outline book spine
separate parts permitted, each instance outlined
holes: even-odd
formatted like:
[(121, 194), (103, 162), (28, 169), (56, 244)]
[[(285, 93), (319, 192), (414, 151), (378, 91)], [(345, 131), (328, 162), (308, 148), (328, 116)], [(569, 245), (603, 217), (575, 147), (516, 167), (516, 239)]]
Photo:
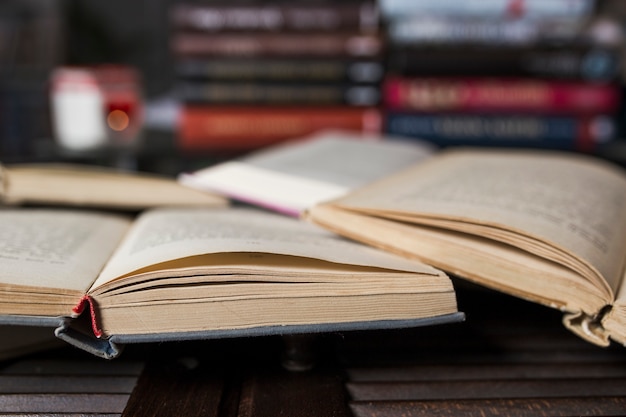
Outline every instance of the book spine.
[(614, 113), (619, 109), (621, 94), (616, 85), (579, 82), (563, 82), (538, 79), (484, 78), (403, 77), (391, 77), (385, 81), (382, 91), (386, 107), (393, 110), (424, 111), (505, 112), (590, 113)]
[(185, 79), (219, 80), (230, 81), (288, 81), (377, 83), (383, 80), (384, 68), (382, 60), (353, 60), (331, 59), (276, 59), (216, 58), (214, 59), (183, 59), (175, 64), (175, 71), (178, 77)]
[(212, 150), (245, 151), (255, 149), (295, 137), (305, 136), (323, 129), (342, 129), (367, 133), (381, 133), (381, 112), (376, 108), (324, 107), (239, 107), (193, 106), (189, 105), (182, 108), (179, 124), (177, 144), (180, 151), (203, 151)]
[(612, 118), (600, 115), (579, 117), (526, 115), (475, 115), (453, 114), (420, 114), (391, 112), (386, 115), (384, 129), (386, 133), (426, 140), (443, 147), (450, 146), (526, 147), (581, 151), (593, 151), (599, 144), (607, 142), (613, 139), (615, 129)]
[(297, 31), (321, 31), (330, 32), (349, 28), (369, 32), (377, 32), (379, 25), (379, 16), (377, 4), (373, 1), (366, 1), (343, 4), (329, 3), (307, 3), (301, 4), (295, 3), (249, 4), (230, 4), (226, 3), (212, 4), (202, 4), (180, 3), (173, 6), (170, 12), (171, 23), (174, 29), (192, 30), (208, 32), (235, 31), (282, 32)]
[(528, 46), (544, 42), (569, 42), (578, 41), (584, 33), (584, 26), (582, 22), (569, 19), (562, 19), (545, 21), (540, 19), (505, 20), (418, 15), (392, 21), (387, 24), (387, 34), (390, 42), (396, 44), (437, 45), (459, 44)]
[(245, 57), (258, 56), (307, 57), (379, 58), (383, 52), (383, 41), (380, 35), (355, 32), (316, 33), (308, 34), (297, 33), (288, 35), (271, 33), (254, 34), (246, 33), (226, 33), (204, 34), (186, 32), (174, 33), (171, 39), (171, 50), (176, 58), (193, 57)]
[(389, 53), (388, 69), (390, 73), (414, 76), (484, 76), (537, 77), (604, 82), (615, 80), (619, 75), (621, 56), (618, 50), (611, 48), (569, 45), (560, 47), (527, 48), (499, 47), (439, 47), (427, 48), (403, 46), (393, 48)]
[(595, 0), (483, 0), (473, 1), (443, 0), (379, 0), (381, 15), (389, 19), (414, 14), (492, 18), (552, 18), (557, 17), (584, 18), (593, 13), (595, 6)]
[(361, 106), (377, 106), (380, 101), (380, 88), (376, 85), (317, 84), (254, 83), (218, 82), (188, 82), (180, 81), (177, 85), (178, 96), (183, 102), (192, 103), (199, 103), (216, 105), (249, 104), (274, 105), (338, 105)]

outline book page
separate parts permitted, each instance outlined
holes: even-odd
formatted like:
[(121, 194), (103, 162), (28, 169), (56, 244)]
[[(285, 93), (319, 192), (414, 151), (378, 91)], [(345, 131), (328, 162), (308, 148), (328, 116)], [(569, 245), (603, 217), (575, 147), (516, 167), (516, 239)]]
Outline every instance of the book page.
[(154, 264), (202, 254), (242, 252), (270, 253), (315, 258), (337, 263), (370, 266), (435, 275), (442, 275), (439, 271), (417, 262), (404, 259), (339, 237), (316, 226), (299, 220), (251, 208), (237, 207), (229, 209), (169, 209), (153, 210), (142, 215), (94, 284), (93, 289), (126, 274)]
[(309, 179), (339, 186), (349, 189), (364, 185), (389, 174), (428, 158), (434, 154), (434, 148), (429, 143), (416, 140), (402, 140), (388, 136), (368, 135), (356, 132), (328, 130), (299, 140), (287, 142), (249, 155), (243, 160), (248, 165), (296, 177)]
[(297, 217), (306, 209), (318, 203), (342, 196), (350, 190), (407, 167), (432, 155), (433, 147), (416, 140), (407, 141), (346, 131), (325, 131), (309, 137), (284, 143), (252, 153), (241, 159), (220, 164), (188, 174), (182, 174), (179, 178), (182, 184), (195, 188), (218, 192), (235, 199)]
[(59, 289), (86, 292), (128, 229), (130, 220), (125, 217), (92, 212), (63, 210), (25, 209), (17, 210), (5, 209), (0, 211), (0, 258), (2, 265), (0, 272), (0, 285), (16, 285), (37, 288)]
[(574, 253), (597, 269), (615, 293), (619, 285), (626, 244), (626, 177), (621, 170), (600, 160), (593, 160), (585, 156), (546, 152), (472, 151), (468, 150), (448, 153), (336, 201), (341, 206), (409, 214), (414, 217), (448, 219), (483, 225), (490, 225), (518, 232)]

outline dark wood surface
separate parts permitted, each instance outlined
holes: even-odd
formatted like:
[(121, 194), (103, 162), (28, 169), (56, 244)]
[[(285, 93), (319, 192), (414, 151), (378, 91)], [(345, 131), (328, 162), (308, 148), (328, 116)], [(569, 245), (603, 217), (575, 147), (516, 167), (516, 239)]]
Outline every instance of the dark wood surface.
[(398, 331), (346, 333), (293, 338), (258, 338), (129, 346), (120, 358), (110, 361), (95, 358), (71, 348), (62, 348), (0, 362), (0, 415), (197, 416), (233, 417), (278, 416), (482, 416), (626, 416), (626, 347), (599, 348), (579, 339), (562, 328), (560, 312), (500, 294), (465, 287), (459, 291), (459, 306), (468, 315), (465, 323)]

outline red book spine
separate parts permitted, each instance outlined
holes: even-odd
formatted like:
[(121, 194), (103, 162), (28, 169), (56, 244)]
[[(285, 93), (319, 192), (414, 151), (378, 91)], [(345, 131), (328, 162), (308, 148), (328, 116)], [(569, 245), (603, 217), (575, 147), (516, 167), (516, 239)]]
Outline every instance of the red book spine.
[(323, 129), (340, 129), (376, 133), (381, 131), (381, 114), (376, 108), (324, 107), (305, 107), (301, 108), (289, 107), (227, 107), (185, 106), (181, 112), (178, 129), (177, 146), (182, 151), (211, 150), (245, 151), (258, 148), (289, 139), (308, 135)]
[(383, 87), (383, 99), (387, 108), (393, 110), (434, 112), (435, 111), (550, 113), (557, 114), (570, 113), (614, 113), (620, 106), (620, 94), (616, 85), (524, 79), (488, 78), (429, 78), (388, 77)]

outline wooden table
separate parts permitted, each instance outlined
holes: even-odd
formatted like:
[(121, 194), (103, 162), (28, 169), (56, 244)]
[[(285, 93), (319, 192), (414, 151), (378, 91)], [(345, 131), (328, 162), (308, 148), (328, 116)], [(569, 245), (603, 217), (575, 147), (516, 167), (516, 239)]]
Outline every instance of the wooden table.
[(499, 294), (473, 288), (461, 288), (458, 301), (468, 317), (465, 323), (398, 331), (345, 333), (286, 339), (264, 338), (158, 344), (129, 346), (119, 359), (104, 361), (67, 347), (0, 363), (0, 415), (25, 414), (29, 415), (168, 416), (337, 416), (465, 416), (626, 416), (626, 348), (619, 346), (603, 349), (580, 340), (562, 327), (559, 312)]

